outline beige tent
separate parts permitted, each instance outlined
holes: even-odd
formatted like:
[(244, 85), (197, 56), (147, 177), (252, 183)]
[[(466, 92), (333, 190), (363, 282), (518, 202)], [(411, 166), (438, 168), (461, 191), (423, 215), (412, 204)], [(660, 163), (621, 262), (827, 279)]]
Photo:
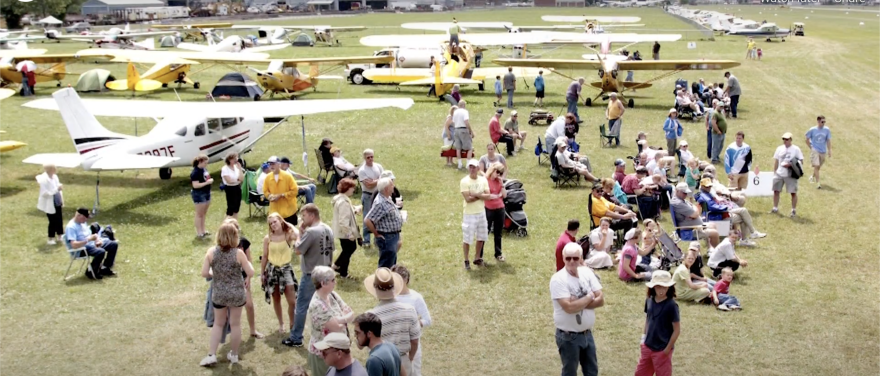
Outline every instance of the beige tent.
[(36, 22), (38, 24), (48, 24), (59, 25), (63, 22), (59, 20), (52, 16), (48, 16), (48, 17), (42, 19)]

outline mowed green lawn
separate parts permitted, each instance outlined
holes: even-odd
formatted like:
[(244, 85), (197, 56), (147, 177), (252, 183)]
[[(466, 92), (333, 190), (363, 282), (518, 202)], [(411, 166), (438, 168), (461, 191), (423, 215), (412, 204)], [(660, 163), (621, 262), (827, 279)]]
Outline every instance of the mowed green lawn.
[[(878, 320), (877, 213), (878, 70), (880, 18), (874, 14), (782, 9), (767, 7), (730, 7), (736, 14), (785, 26), (795, 21), (806, 22), (807, 36), (774, 43), (757, 42), (764, 51), (764, 61), (748, 61), (733, 70), (743, 86), (739, 120), (730, 121), (729, 135), (743, 129), (763, 172), (772, 169), (772, 155), (784, 131), (795, 133), (795, 143), (807, 153), (802, 134), (824, 113), (833, 132), (834, 154), (823, 171), (823, 191), (802, 178), (798, 219), (769, 214), (771, 198), (751, 198), (747, 204), (760, 230), (770, 234), (756, 248), (737, 250), (750, 264), (738, 273), (731, 292), (742, 300), (744, 311), (729, 313), (681, 302), (681, 333), (673, 359), (678, 375), (864, 375), (877, 373)], [(198, 274), (208, 242), (194, 240), (187, 168), (175, 169), (172, 181), (159, 180), (156, 170), (101, 174), (101, 224), (113, 224), (121, 241), (116, 270), (120, 276), (93, 283), (81, 276), (61, 282), (69, 260), (62, 246), (45, 246), (46, 217), (36, 209), (38, 167), (20, 163), (31, 154), (75, 151), (58, 113), (21, 108), (25, 100), (14, 97), (1, 102), (3, 139), (27, 142), (28, 147), (0, 155), (0, 181), (2, 285), (0, 373), (14, 375), (61, 374), (215, 375), (236, 374), (277, 375), (289, 364), (306, 365), (307, 350), (281, 347), (275, 316), (256, 287), (257, 326), (268, 338), (243, 342), (241, 365), (231, 368), (225, 360), (211, 371), (197, 367), (207, 350), (209, 332), (202, 319), (207, 283)], [(399, 260), (413, 271), (412, 287), (425, 296), (435, 322), (423, 335), (425, 375), (553, 375), (560, 371), (547, 283), (554, 270), (553, 244), (571, 217), (587, 223), (586, 188), (554, 189), (546, 165), (539, 167), (531, 150), (509, 159), (510, 176), (522, 180), (528, 193), (529, 237), (504, 237), (505, 262), (467, 272), (462, 268), (459, 181), (465, 173), (446, 167), (438, 156), (440, 128), (449, 106), (424, 97), (425, 89), (353, 85), (329, 81), (305, 98), (412, 97), (417, 103), (410, 109), (336, 113), (305, 118), (310, 167), (303, 168), (299, 119), (293, 119), (260, 142), (246, 158), (252, 165), (272, 155), (287, 155), (296, 162), (294, 169), (316, 174), (313, 150), (323, 137), (331, 137), (356, 164), (364, 147), (375, 149), (377, 162), (394, 171), (409, 213)], [(659, 80), (652, 89), (640, 90), (635, 109), (627, 110), (620, 149), (599, 149), (597, 125), (604, 120), (602, 107), (580, 108), (585, 122), (578, 140), (600, 176), (611, 176), (613, 159), (635, 154), (634, 138), (639, 130), (648, 131), (652, 145), (663, 145), (662, 123), (671, 104), (674, 78), (722, 80), (722, 71), (688, 72)], [(618, 282), (615, 271), (600, 271), (607, 304), (598, 310), (594, 334), (602, 375), (632, 374), (638, 358), (645, 286)], [(684, 30), (691, 26), (656, 9), (533, 9), (448, 14), (374, 14), (355, 17), (262, 22), (267, 23), (391, 26), (410, 21), (511, 21), (520, 25), (541, 24), (541, 14), (577, 14), (638, 15), (649, 29)], [(697, 49), (687, 49), (686, 40), (663, 44), (662, 58), (743, 59), (745, 40), (726, 36), (715, 42), (697, 41)], [(96, 173), (62, 168), (67, 222), (76, 206), (92, 206)], [(483, 153), (494, 94), (467, 88), (463, 95), (468, 101), (479, 156)], [(359, 46), (356, 37), (343, 37), (343, 47), (287, 48), (273, 56), (331, 56), (371, 54), (374, 48)], [(338, 292), (359, 314), (376, 304), (359, 282), (340, 281)], [(149, 119), (100, 118), (113, 131), (145, 134), (154, 122)], [(198, 75), (204, 89), (180, 91), (182, 100), (199, 101), (228, 68), (216, 67)], [(568, 79), (549, 75), (547, 108), (560, 112)], [(360, 251), (353, 256), (353, 275), (364, 277), (375, 269), (377, 253)], [(685, 136), (698, 156), (704, 156), (705, 134), (702, 124), (685, 122)], [(263, 218), (249, 218), (243, 207), (243, 231), (256, 245), (267, 231)], [(215, 188), (207, 223), (213, 233), (224, 217), (225, 201)], [(516, 102), (523, 117), (530, 111), (534, 93), (520, 84)], [(544, 56), (576, 59), (587, 50), (570, 46)], [(330, 222), (330, 197), (322, 185), (316, 202)], [(545, 127), (522, 124), (532, 148)], [(45, 44), (53, 52), (74, 52), (84, 44)], [(130, 98), (128, 93), (84, 94), (84, 98)], [(166, 91), (140, 97), (175, 101), (174, 93)], [(357, 35), (413, 32), (404, 29), (382, 28)], [(100, 65), (118, 76), (124, 76), (124, 65)], [(68, 71), (79, 72), (96, 67), (92, 64), (74, 64)], [(51, 84), (37, 87), (41, 97), (55, 91)], [(651, 78), (653, 72), (636, 72), (636, 81)], [(364, 362), (368, 352), (356, 349), (353, 355)], [(596, 71), (569, 73), (595, 79)], [(790, 207), (786, 197), (779, 210), (787, 215)], [(648, 57), (650, 45), (637, 46)], [(210, 168), (219, 177), (219, 163)]]

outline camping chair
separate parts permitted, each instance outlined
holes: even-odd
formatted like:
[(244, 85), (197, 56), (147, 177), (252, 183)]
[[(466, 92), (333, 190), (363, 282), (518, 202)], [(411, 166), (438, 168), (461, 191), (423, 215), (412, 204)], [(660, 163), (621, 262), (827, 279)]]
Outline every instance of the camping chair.
[(69, 254), (70, 262), (64, 277), (64, 281), (70, 280), (69, 273), (73, 264), (77, 260), (81, 260), (80, 266), (78, 268), (76, 275), (82, 272), (83, 267), (87, 267), (88, 272), (92, 270), (90, 263), (92, 257), (87, 254), (85, 246), (78, 248), (74, 249), (72, 248), (69, 240), (64, 236), (64, 243)]
[(539, 166), (545, 162), (549, 162), (550, 155), (548, 151), (543, 149), (544, 141), (542, 137), (537, 137), (538, 141), (535, 150), (535, 154), (537, 157)]
[(556, 156), (555, 150), (549, 157), (551, 166), (551, 178), (555, 183), (555, 187), (558, 188), (567, 184), (571, 185), (573, 182), (575, 186), (579, 186), (580, 176), (577, 171), (571, 168), (566, 168), (559, 166)]
[(269, 202), (262, 197), (257, 191), (256, 179), (258, 176), (255, 171), (246, 171), (245, 174), (244, 184), (242, 184), (242, 198), (248, 205), (249, 213), (249, 217), (253, 216), (254, 213), (266, 216), (265, 208), (269, 206)]
[(610, 147), (612, 146), (612, 141), (614, 141), (616, 137), (611, 136), (606, 133), (606, 124), (602, 122), (599, 126), (600, 134), (599, 142), (601, 148)]
[[(702, 225), (696, 226), (680, 226), (676, 218), (674, 207), (670, 204), (670, 216), (672, 220), (674, 232), (674, 236), (673, 237), (676, 242), (681, 241), (699, 241), (699, 234), (698, 229), (702, 229), (706, 226)], [(671, 196), (667, 193), (667, 197), (669, 197), (671, 203)]]
[[(318, 164), (319, 170), (316, 180), (321, 182), (321, 184), (326, 184), (326, 180), (329, 176), (329, 175), (334, 169), (332, 165), (328, 168), (319, 149), (315, 149), (316, 159)], [(320, 175), (324, 174), (323, 179)]]

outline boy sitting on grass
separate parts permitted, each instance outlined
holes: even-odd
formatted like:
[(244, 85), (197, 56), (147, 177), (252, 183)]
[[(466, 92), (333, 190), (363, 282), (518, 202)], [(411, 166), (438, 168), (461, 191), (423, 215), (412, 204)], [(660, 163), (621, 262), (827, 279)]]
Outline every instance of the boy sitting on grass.
[(714, 304), (716, 304), (718, 309), (723, 311), (736, 310), (742, 310), (738, 299), (734, 296), (729, 294), (729, 287), (734, 275), (733, 269), (729, 267), (722, 268), (721, 281), (716, 282), (711, 296)]

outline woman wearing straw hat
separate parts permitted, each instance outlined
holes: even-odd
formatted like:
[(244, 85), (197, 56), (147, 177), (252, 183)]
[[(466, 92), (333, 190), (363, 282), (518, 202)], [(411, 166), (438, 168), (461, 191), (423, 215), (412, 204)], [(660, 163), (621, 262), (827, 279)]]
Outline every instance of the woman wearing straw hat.
[(680, 318), (678, 306), (674, 300), (676, 293), (675, 283), (669, 273), (661, 270), (654, 273), (650, 282), (646, 283), (648, 296), (645, 303), (646, 320), (641, 341), (641, 352), (639, 361), (634, 376), (650, 376), (654, 375), (661, 376), (672, 375), (672, 363), (671, 359), (675, 343), (680, 335)]

